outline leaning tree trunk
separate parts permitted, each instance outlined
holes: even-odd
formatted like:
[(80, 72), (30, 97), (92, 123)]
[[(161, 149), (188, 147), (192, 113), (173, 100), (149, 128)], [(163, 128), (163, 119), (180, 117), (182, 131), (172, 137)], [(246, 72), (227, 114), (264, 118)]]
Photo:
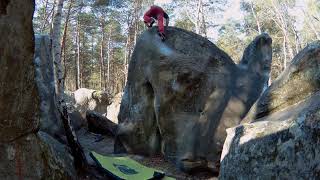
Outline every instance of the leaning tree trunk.
[(60, 42), (61, 36), (61, 26), (62, 12), (63, 4), (64, 0), (56, 0), (57, 6), (56, 11), (54, 17), (52, 31), (52, 49), (54, 66), (55, 80), (55, 85), (56, 93), (59, 100), (60, 98), (60, 97), (64, 90), (64, 83), (62, 67), (61, 60), (61, 46)]
[(61, 37), (60, 33), (61, 29), (62, 9), (64, 0), (57, 0), (57, 9), (54, 18), (52, 35), (53, 57), (55, 73), (55, 78), (56, 102), (56, 108), (59, 110), (61, 119), (63, 123), (66, 137), (68, 142), (69, 147), (71, 148), (71, 152), (74, 158), (74, 164), (77, 169), (79, 174), (81, 175), (81, 173), (86, 174), (89, 168), (84, 152), (71, 125), (70, 119), (68, 115), (68, 111), (64, 101), (63, 102), (64, 83), (62, 67), (61, 60), (61, 46), (60, 41)]

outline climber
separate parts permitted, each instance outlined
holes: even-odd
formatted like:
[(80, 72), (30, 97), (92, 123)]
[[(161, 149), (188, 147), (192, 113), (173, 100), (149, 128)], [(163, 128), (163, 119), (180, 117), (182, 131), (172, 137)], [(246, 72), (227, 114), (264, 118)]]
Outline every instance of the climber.
[(161, 7), (153, 5), (154, 6), (151, 6), (149, 10), (145, 13), (143, 19), (144, 17), (144, 22), (148, 28), (151, 28), (153, 24), (155, 21), (156, 19), (158, 22), (158, 32), (163, 42), (165, 40), (164, 25), (163, 18), (167, 19), (166, 20), (166, 26), (168, 26), (169, 22), (169, 17), (164, 11)]

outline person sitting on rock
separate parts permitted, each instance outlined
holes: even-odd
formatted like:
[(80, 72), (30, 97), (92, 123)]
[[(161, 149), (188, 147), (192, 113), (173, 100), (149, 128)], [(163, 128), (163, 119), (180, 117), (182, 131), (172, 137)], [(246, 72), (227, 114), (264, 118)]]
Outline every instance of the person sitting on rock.
[(145, 13), (143, 19), (144, 17), (144, 22), (148, 28), (151, 28), (153, 24), (155, 21), (156, 19), (158, 22), (158, 31), (159, 35), (163, 41), (164, 39), (165, 41), (164, 24), (163, 20), (165, 17), (166, 21), (166, 26), (168, 26), (169, 22), (169, 17), (164, 11), (161, 7), (153, 5), (154, 6), (151, 6), (149, 10)]

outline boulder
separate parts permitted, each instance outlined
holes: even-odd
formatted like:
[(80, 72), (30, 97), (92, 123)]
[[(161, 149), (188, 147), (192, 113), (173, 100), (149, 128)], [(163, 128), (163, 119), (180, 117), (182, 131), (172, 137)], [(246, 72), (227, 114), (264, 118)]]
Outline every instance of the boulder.
[(105, 91), (101, 91), (84, 88), (80, 88), (74, 92), (75, 105), (75, 109), (79, 111), (84, 119), (85, 117), (86, 119), (86, 111), (88, 110), (95, 111), (102, 114), (106, 116), (107, 111), (107, 107), (112, 103), (111, 100), (111, 95)]
[(316, 59), (319, 58), (318, 54), (319, 42), (315, 42), (310, 44), (295, 56), (290, 65), (272, 84), (262, 95), (259, 99), (253, 106), (249, 113), (242, 121), (242, 123), (259, 121), (264, 119), (261, 117), (267, 116), (275, 112), (280, 111), (291, 105), (293, 105), (308, 97), (319, 90), (320, 85), (319, 78), (320, 80), (319, 61)]
[(0, 39), (0, 69), (1, 67), (0, 80), (0, 142), (8, 142), (27, 134), (38, 130), (39, 126), (38, 112), (39, 104), (39, 98), (37, 88), (34, 82), (35, 70), (33, 62), (34, 44), (34, 40), (32, 24), (32, 19), (34, 8), (34, 1), (32, 0), (23, 1), (15, 0), (10, 0), (0, 4), (1, 13), (0, 14), (0, 33), (3, 35)]
[(73, 130), (77, 131), (84, 127), (87, 127), (88, 125), (88, 124), (87, 120), (83, 118), (81, 113), (80, 112), (75, 110), (76, 111), (67, 111), (69, 112), (68, 115), (70, 119), (71, 127), (72, 125)]
[[(64, 175), (60, 177), (68, 177), (71, 179), (77, 179), (77, 174), (76, 170), (74, 166), (74, 159), (72, 155), (69, 153), (71, 152), (70, 148), (66, 145), (61, 143), (48, 134), (44, 132), (38, 131), (38, 135), (40, 139), (43, 143), (42, 143), (41, 147), (44, 152), (49, 152), (46, 154), (50, 157), (45, 157), (48, 159), (52, 159), (52, 160), (48, 162), (48, 165), (52, 167), (53, 171), (57, 171), (59, 173), (53, 173), (59, 175)], [(51, 178), (54, 179), (59, 179), (58, 177), (56, 178)]]
[(1, 179), (75, 179), (76, 174), (71, 165), (67, 166), (66, 164), (73, 164), (71, 158), (66, 159), (57, 154), (65, 149), (50, 148), (60, 143), (51, 141), (49, 146), (45, 140), (39, 138), (42, 136), (37, 133), (40, 127), (40, 102), (39, 93), (36, 84), (36, 80), (34, 60), (34, 38), (32, 25), (32, 21), (35, 3), (33, 0), (7, 0), (0, 3), (0, 33), (3, 35), (0, 39), (0, 67), (1, 71), (0, 76), (0, 143), (0, 175)]
[(320, 90), (320, 40), (309, 45), (296, 55), (292, 62), (277, 80), (264, 92), (241, 125), (227, 130), (228, 134), (224, 146), (221, 158), (220, 179), (307, 179), (320, 179)]
[[(35, 78), (40, 98), (40, 130), (47, 133), (56, 138), (63, 141), (63, 137), (65, 134), (63, 124), (58, 111), (56, 107), (55, 98), (54, 71), (53, 73), (53, 63), (51, 47), (51, 41), (48, 35), (35, 35), (35, 53), (34, 57), (35, 69)], [(86, 120), (81, 116), (80, 112), (76, 111), (73, 107), (74, 101), (73, 93), (69, 92), (65, 92), (64, 99), (68, 107), (69, 116), (74, 130), (78, 130), (82, 127), (86, 126), (87, 124)]]
[(107, 118), (96, 112), (92, 111), (87, 111), (86, 120), (87, 118), (88, 124), (88, 130), (95, 133), (106, 135), (115, 136), (117, 128), (117, 124), (116, 124)]
[(55, 86), (54, 81), (53, 62), (51, 48), (51, 43), (50, 39), (48, 35), (35, 35), (35, 53), (34, 57), (35, 69), (35, 78), (37, 85), (38, 90), (40, 99), (40, 130), (45, 132), (51, 135), (51, 136), (58, 137), (64, 134), (64, 129), (57, 110), (55, 103)]
[(134, 153), (151, 154), (160, 152), (170, 159), (175, 160), (182, 170), (189, 171), (206, 168), (219, 161), (222, 148), (226, 135), (225, 129), (239, 124), (241, 119), (246, 115), (252, 105), (260, 95), (269, 76), (272, 53), (271, 45), (272, 40), (266, 33), (256, 37), (246, 49), (240, 64), (236, 65), (228, 55), (206, 39), (196, 34), (178, 28), (168, 27), (166, 30), (167, 38), (163, 43), (158, 36), (156, 28), (151, 28), (142, 34), (136, 44), (129, 66), (128, 78), (121, 104), (119, 116), (119, 126), (116, 141), (122, 141), (114, 144), (122, 144), (128, 152)]
[(112, 99), (112, 104), (110, 104), (107, 108), (107, 118), (111, 120), (112, 122), (117, 123), (118, 123), (118, 117), (120, 109), (121, 101), (123, 94), (124, 93), (119, 93), (115, 95)]
[(12, 142), (5, 143), (1, 143), (0, 146), (1, 155), (0, 158), (0, 175), (1, 179), (70, 179), (76, 179), (76, 172), (73, 166), (73, 158), (68, 152), (67, 148), (63, 145), (50, 136), (42, 133), (38, 134), (30, 133)]

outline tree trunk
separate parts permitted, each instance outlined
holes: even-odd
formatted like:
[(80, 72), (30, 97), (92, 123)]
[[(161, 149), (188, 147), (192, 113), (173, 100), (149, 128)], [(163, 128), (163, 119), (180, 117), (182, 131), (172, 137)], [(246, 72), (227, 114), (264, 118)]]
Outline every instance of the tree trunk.
[(66, 106), (62, 106), (62, 111), (60, 111), (60, 115), (63, 122), (63, 123), (68, 144), (69, 148), (70, 146), (72, 156), (74, 157), (74, 164), (77, 169), (78, 170), (82, 173), (86, 172), (89, 167), (85, 154), (82, 147), (79, 142), (77, 138), (76, 134), (71, 125), (71, 122), (69, 117), (67, 108)]
[(123, 69), (124, 73), (124, 86), (125, 86), (127, 78), (127, 73), (128, 75), (127, 69), (130, 58), (131, 53), (130, 52), (130, 48), (131, 48), (130, 44), (131, 40), (131, 32), (133, 19), (131, 15), (129, 14), (128, 13), (127, 19), (128, 33), (126, 41), (125, 49), (124, 54), (124, 65)]
[[(280, 23), (277, 23), (282, 31), (283, 35), (283, 50), (284, 56), (283, 69), (287, 68), (286, 67), (287, 59), (287, 55), (286, 51), (287, 49), (289, 53), (289, 57), (291, 61), (293, 58), (293, 51), (290, 45), (288, 33), (288, 24), (285, 17), (284, 18), (283, 12), (280, 12), (280, 11), (273, 1), (273, 0), (271, 2), (273, 7), (275, 11), (275, 14), (279, 22)], [(285, 8), (285, 11), (287, 11), (287, 5)]]
[(253, 2), (250, 3), (251, 10), (257, 25), (259, 35), (260, 34), (262, 33), (259, 20), (258, 19), (255, 13), (253, 6)]
[(204, 13), (202, 13), (202, 28), (201, 28), (204, 35), (204, 37), (208, 38), (207, 37), (207, 33), (206, 24)]
[(198, 0), (197, 9), (197, 14), (196, 29), (196, 33), (199, 34), (200, 34), (200, 8), (201, 0)]
[(40, 29), (40, 33), (43, 33), (43, 30), (45, 26), (46, 20), (47, 22), (47, 16), (48, 18), (49, 14), (47, 15), (48, 0), (45, 1), (45, 6), (43, 12), (43, 16), (44, 14), (42, 21), (42, 25)]
[(61, 27), (62, 11), (64, 0), (56, 0), (57, 6), (53, 22), (52, 33), (52, 48), (54, 65), (55, 81), (55, 88), (57, 96), (60, 100), (60, 96), (64, 91), (64, 83), (62, 66), (61, 59), (61, 46), (60, 42), (61, 38)]
[(64, 74), (63, 79), (65, 80), (67, 75), (66, 66), (66, 50), (65, 45), (67, 38), (67, 32), (69, 20), (71, 8), (72, 8), (73, 0), (70, 0), (67, 13), (65, 21), (65, 24), (63, 33), (63, 37), (61, 43), (61, 54), (63, 54), (63, 58)]
[(306, 21), (307, 21), (307, 23), (316, 36), (317, 40), (320, 40), (320, 36), (314, 25), (311, 21), (310, 15), (309, 14), (305, 15), (308, 17)]
[(283, 65), (283, 70), (286, 69), (287, 58), (286, 49), (286, 38), (284, 35), (283, 40), (283, 52), (284, 56)]
[(294, 34), (295, 38), (295, 54), (293, 55), (296, 55), (301, 49), (301, 39), (299, 35), (299, 32), (296, 30), (295, 25), (291, 24), (291, 28)]
[[(85, 87), (86, 85), (84, 74), (84, 66), (85, 68), (84, 62), (82, 57), (81, 59), (81, 49), (80, 50), (80, 59), (79, 57), (80, 63), (79, 62), (80, 66), (79, 68), (80, 70), (80, 87)], [(81, 48), (81, 46), (84, 48), (85, 46), (86, 48), (85, 43), (86, 43), (85, 38), (85, 33), (83, 32), (81, 33), (79, 29), (79, 38), (83, 40), (81, 42), (82, 44), (82, 45), (79, 43)]]
[(109, 31), (108, 40), (107, 55), (108, 60), (107, 63), (107, 81), (106, 85), (108, 85), (109, 87), (110, 83), (110, 69), (111, 53), (111, 41), (112, 31), (111, 29), (113, 28), (110, 28)]
[(104, 47), (105, 41), (104, 32), (105, 26), (103, 18), (101, 20), (101, 26), (102, 38), (101, 42), (100, 57), (100, 89), (106, 90), (105, 76), (105, 72), (104, 55)]
[(48, 21), (51, 15), (52, 16), (53, 16), (55, 5), (55, 3), (53, 6), (50, 11), (51, 12), (47, 12), (47, 9), (49, 1), (47, 0), (46, 3), (44, 11), (44, 16), (42, 24), (40, 30), (41, 33), (43, 33), (45, 28), (48, 23)]
[(207, 36), (206, 33), (206, 23), (204, 17), (203, 8), (203, 4), (202, 0), (198, 0), (197, 11), (196, 29), (196, 33), (202, 35), (206, 37)]
[(139, 32), (139, 21), (140, 23), (139, 17), (140, 13), (139, 13), (141, 9), (142, 1), (140, 0), (135, 0), (134, 9), (134, 43), (135, 45), (137, 41), (137, 37)]
[(102, 37), (100, 53), (100, 89), (106, 90), (104, 89), (106, 89), (105, 82), (105, 74), (104, 55), (104, 37)]
[(76, 89), (77, 89), (81, 88), (81, 84), (80, 71), (80, 34), (79, 30), (80, 32), (80, 26), (79, 28), (80, 24), (79, 19), (78, 17), (77, 26), (76, 40), (77, 46), (77, 51), (76, 66), (77, 67), (76, 70)]
[(126, 82), (127, 78), (128, 70), (128, 49), (129, 41), (129, 37), (128, 37), (126, 42), (124, 54), (124, 70), (123, 68), (124, 76), (124, 82), (123, 86), (125, 87)]

